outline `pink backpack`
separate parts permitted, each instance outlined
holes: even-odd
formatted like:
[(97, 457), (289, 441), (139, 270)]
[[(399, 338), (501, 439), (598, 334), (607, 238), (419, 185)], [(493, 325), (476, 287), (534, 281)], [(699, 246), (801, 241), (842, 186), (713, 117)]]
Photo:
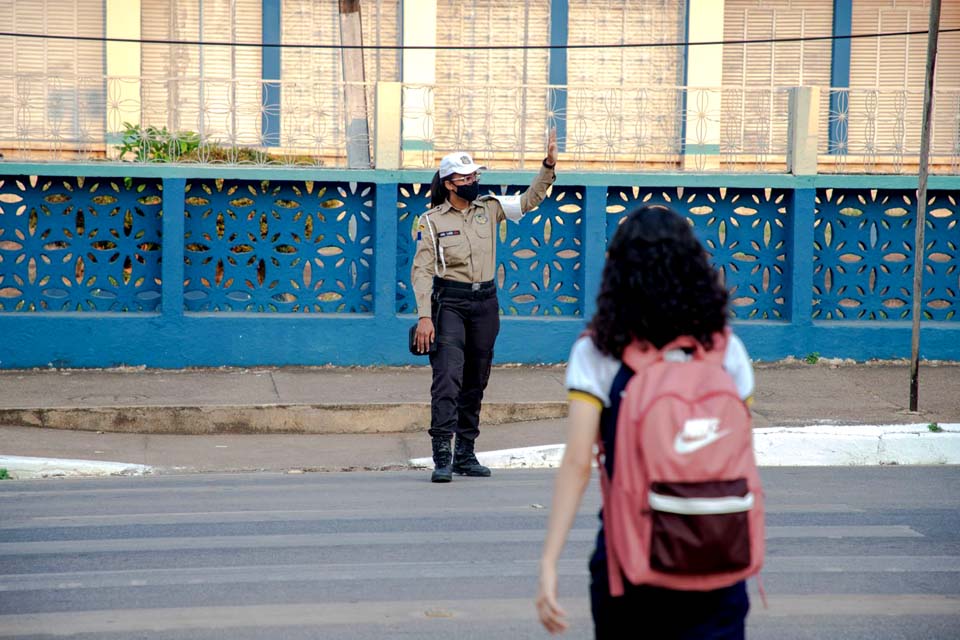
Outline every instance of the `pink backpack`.
[[(624, 389), (616, 427), (616, 451), (612, 479), (600, 460), (603, 497), (603, 514), (611, 595), (623, 595), (623, 574), (629, 582), (680, 590), (707, 591), (729, 586), (760, 571), (764, 554), (764, 519), (763, 496), (752, 444), (751, 418), (748, 408), (740, 398), (731, 376), (722, 368), (729, 333), (715, 335), (713, 349), (707, 352), (694, 338), (682, 337), (659, 350), (634, 343), (624, 351), (623, 362), (636, 372)], [(691, 361), (670, 361), (664, 354), (680, 348), (694, 349)]]

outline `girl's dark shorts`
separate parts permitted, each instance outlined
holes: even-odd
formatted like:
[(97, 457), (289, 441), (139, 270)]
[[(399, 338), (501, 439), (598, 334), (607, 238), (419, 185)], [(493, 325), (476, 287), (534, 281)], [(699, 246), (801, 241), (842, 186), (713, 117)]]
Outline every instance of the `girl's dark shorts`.
[(749, 599), (744, 580), (730, 587), (707, 592), (681, 591), (648, 586), (635, 586), (625, 582), (625, 594), (621, 597), (610, 597), (606, 559), (595, 554), (590, 563), (591, 583), (591, 606), (597, 639), (622, 638), (654, 638), (658, 640), (743, 640), (745, 636), (745, 622), (749, 607)]

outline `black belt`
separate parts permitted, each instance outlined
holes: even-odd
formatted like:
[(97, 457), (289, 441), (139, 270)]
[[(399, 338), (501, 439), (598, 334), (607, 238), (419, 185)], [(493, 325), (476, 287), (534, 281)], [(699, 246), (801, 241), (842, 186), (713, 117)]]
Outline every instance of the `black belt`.
[(496, 294), (496, 283), (492, 280), (474, 283), (462, 282), (434, 277), (433, 282), (434, 291), (442, 295), (456, 297), (478, 299), (485, 299)]

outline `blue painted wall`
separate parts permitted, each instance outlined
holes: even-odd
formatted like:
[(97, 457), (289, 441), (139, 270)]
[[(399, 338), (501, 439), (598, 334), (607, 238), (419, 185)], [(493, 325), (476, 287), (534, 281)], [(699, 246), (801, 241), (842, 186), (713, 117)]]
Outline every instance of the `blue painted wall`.
[[(414, 321), (408, 284), (414, 217), (425, 207), (430, 171), (368, 171), (131, 165), (10, 165), (0, 181), (0, 367), (146, 365), (150, 367), (423, 363), (406, 353), (406, 328)], [(496, 356), (499, 362), (560, 362), (592, 313), (607, 243), (621, 218), (643, 202), (665, 202), (687, 215), (730, 285), (734, 325), (755, 358), (766, 360), (810, 354), (858, 359), (907, 357), (910, 346), (909, 294), (911, 282), (915, 179), (908, 176), (828, 176), (563, 173), (543, 204), (520, 224), (503, 224), (498, 251), (503, 321)], [(960, 360), (959, 176), (931, 177), (921, 350), (924, 358)], [(531, 180), (532, 173), (488, 172), (484, 182), (497, 192), (515, 193)]]

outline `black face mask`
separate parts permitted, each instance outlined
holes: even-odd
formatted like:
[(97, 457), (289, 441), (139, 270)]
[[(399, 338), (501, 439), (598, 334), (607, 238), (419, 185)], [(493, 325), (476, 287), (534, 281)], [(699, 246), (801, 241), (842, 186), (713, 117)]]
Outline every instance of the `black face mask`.
[(466, 185), (457, 185), (456, 194), (468, 202), (473, 202), (479, 195), (479, 190), (480, 186), (478, 182)]

